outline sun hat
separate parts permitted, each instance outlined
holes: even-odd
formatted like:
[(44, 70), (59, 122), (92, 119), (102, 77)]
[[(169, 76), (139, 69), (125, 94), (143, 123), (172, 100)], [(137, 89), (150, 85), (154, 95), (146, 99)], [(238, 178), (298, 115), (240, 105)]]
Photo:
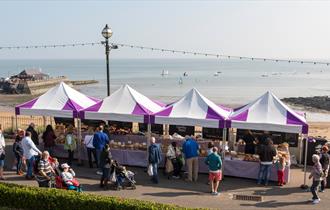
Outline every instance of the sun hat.
[(70, 167), (67, 163), (63, 163), (61, 166), (61, 168), (64, 168), (62, 169), (66, 168), (70, 168)]

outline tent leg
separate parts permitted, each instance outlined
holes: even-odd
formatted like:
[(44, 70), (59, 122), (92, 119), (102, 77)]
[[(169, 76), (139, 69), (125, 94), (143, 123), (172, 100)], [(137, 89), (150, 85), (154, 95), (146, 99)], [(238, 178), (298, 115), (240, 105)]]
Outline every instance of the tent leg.
[(224, 175), (225, 159), (225, 149), (226, 145), (227, 133), (227, 128), (223, 128), (223, 132), (222, 143), (222, 166), (221, 168), (222, 172), (222, 176), (224, 179)]
[(15, 115), (15, 131), (19, 130), (18, 129), (18, 119), (16, 113)]
[[(149, 122), (147, 125), (147, 150), (146, 157), (147, 161), (146, 159), (147, 162), (148, 164), (149, 153), (149, 148), (151, 141), (151, 125)], [(147, 167), (148, 167), (148, 165), (147, 163)]]
[(76, 121), (77, 119), (77, 131), (78, 139), (77, 137), (78, 141), (77, 143), (78, 157), (78, 164), (81, 165), (82, 165), (82, 161), (81, 157), (82, 153), (82, 148), (81, 144), (82, 142), (81, 137), (82, 139), (81, 132), (81, 120), (77, 118)]

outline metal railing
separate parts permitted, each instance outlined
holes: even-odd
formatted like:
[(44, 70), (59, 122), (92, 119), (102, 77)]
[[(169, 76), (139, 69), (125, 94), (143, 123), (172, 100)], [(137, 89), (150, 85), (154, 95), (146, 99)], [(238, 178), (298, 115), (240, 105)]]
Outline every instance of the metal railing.
[(18, 128), (24, 129), (24, 130), (31, 124), (29, 123), (34, 123), (37, 131), (43, 131), (48, 124), (55, 125), (54, 120), (52, 117), (32, 116), (17, 116), (13, 115), (3, 116), (0, 115), (0, 123), (2, 126), (2, 130), (6, 133), (11, 133), (15, 132)]

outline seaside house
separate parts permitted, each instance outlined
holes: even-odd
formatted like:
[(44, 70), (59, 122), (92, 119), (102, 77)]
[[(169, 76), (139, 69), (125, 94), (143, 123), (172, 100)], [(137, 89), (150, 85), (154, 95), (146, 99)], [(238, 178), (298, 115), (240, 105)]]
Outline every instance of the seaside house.
[(42, 72), (40, 68), (33, 68), (31, 69), (26, 69), (21, 72), (18, 74), (11, 77), (11, 79), (18, 78), (18, 79), (27, 80), (33, 80), (31, 81), (40, 80), (44, 80), (49, 79), (49, 75)]

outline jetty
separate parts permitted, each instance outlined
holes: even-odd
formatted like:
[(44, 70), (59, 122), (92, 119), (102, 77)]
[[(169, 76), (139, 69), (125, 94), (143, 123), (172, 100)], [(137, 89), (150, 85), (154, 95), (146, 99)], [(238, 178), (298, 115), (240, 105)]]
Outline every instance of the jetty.
[(0, 78), (0, 93), (5, 94), (22, 94), (39, 95), (43, 93), (62, 82), (66, 82), (69, 86), (80, 85), (85, 85), (89, 84), (98, 83), (98, 81), (94, 80), (80, 80), (74, 81), (70, 80), (65, 76), (51, 77), (47, 74), (43, 73), (40, 68), (35, 69), (26, 69), (16, 75), (14, 75), (9, 78)]

